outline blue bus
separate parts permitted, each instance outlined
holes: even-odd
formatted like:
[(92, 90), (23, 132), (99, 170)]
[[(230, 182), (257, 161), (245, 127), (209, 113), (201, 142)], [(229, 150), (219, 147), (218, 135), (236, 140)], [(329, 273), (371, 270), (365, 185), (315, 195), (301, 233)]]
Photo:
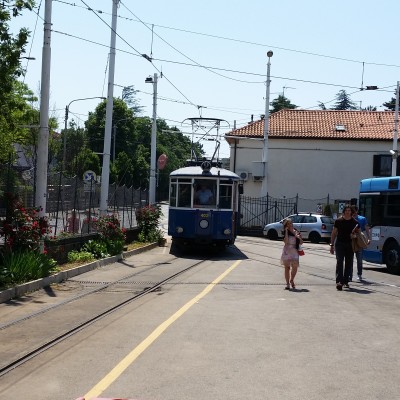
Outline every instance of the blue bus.
[(369, 262), (379, 264), (385, 264), (389, 272), (394, 273), (400, 273), (400, 176), (391, 177), (373, 178), (365, 179), (360, 182), (359, 199), (359, 213), (366, 217), (371, 228), (371, 241), (367, 249), (363, 250), (363, 259)]

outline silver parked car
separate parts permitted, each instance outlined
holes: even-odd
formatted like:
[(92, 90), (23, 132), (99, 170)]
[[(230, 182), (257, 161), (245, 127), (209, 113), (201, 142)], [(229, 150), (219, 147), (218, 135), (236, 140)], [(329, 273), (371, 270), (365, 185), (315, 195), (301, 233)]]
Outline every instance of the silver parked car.
[[(322, 240), (329, 241), (331, 237), (331, 233), (333, 228), (334, 222), (333, 218), (322, 215), (310, 213), (297, 213), (299, 214), (290, 215), (286, 218), (290, 218), (293, 222), (294, 227), (301, 233), (303, 239), (307, 239), (314, 243), (318, 243)], [(264, 236), (272, 240), (276, 240), (279, 238), (283, 238), (283, 219), (281, 221), (265, 225), (263, 232)]]

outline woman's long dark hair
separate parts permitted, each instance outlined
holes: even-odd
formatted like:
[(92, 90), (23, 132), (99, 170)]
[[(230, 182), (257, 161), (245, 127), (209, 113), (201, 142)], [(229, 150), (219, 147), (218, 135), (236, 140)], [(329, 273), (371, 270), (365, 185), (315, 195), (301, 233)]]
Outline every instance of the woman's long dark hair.
[[(300, 244), (300, 239), (296, 237), (296, 243), (295, 247), (298, 251)], [(288, 230), (288, 236), (296, 236), (293, 233)], [(297, 232), (299, 232), (294, 228), (292, 229)]]

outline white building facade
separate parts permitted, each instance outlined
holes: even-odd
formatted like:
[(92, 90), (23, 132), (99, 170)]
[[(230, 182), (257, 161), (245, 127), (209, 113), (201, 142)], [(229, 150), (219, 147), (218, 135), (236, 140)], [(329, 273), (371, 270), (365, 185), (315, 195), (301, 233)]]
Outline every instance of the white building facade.
[(263, 137), (264, 120), (260, 120), (228, 133), (225, 137), (230, 145), (230, 168), (243, 178), (245, 196), (260, 197), (263, 179), (267, 179), (267, 194), (277, 198), (298, 196), (305, 199), (319, 199), (329, 197), (332, 201), (358, 198), (359, 183), (361, 179), (377, 176), (390, 176), (392, 157), (389, 152), (393, 147), (394, 113), (390, 111), (378, 112), (363, 111), (303, 110), (282, 110), (270, 116), (267, 157), (267, 176), (263, 177), (263, 167), (262, 163), (264, 142)]

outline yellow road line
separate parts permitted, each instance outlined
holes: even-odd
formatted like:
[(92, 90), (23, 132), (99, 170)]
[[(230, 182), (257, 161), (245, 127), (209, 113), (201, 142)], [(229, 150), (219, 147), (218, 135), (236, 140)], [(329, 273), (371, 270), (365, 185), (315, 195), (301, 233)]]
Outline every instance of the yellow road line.
[(97, 397), (109, 387), (150, 345), (171, 325), (187, 311), (197, 302), (204, 297), (223, 279), (238, 266), (241, 261), (239, 259), (223, 273), (219, 276), (200, 293), (182, 307), (170, 317), (161, 324), (146, 338), (122, 360), (100, 381), (84, 396), (84, 399), (89, 399)]

